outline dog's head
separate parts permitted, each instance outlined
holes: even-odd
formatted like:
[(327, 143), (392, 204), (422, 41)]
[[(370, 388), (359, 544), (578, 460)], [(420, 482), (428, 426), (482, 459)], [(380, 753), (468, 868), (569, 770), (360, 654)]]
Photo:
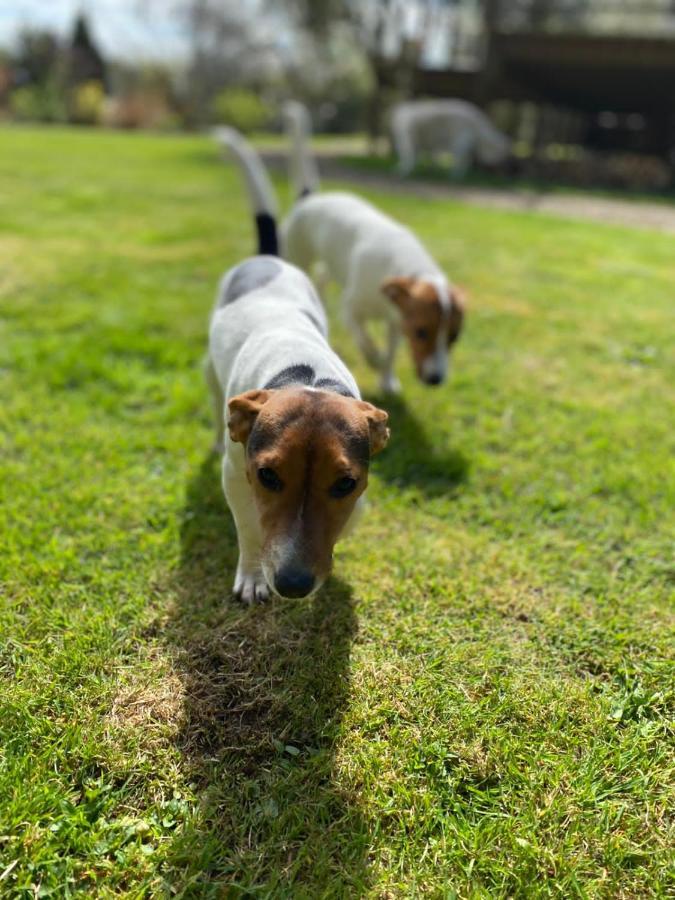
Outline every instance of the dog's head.
[(334, 546), (347, 524), (367, 484), (370, 457), (384, 448), (388, 440), (387, 413), (366, 402), (327, 391), (308, 388), (251, 390), (230, 400), (228, 426), (231, 440), (245, 444), (247, 478), (252, 487), (262, 540), (262, 568), (268, 586), (283, 598), (308, 596), (318, 590), (330, 572)]
[(406, 277), (395, 277), (383, 282), (382, 291), (398, 308), (401, 314), (403, 331), (409, 344), (418, 377), (427, 384), (439, 385), (446, 379), (448, 368), (448, 356), (452, 346), (459, 336), (463, 325), (465, 302), (462, 294), (455, 286), (451, 286), (440, 280)]

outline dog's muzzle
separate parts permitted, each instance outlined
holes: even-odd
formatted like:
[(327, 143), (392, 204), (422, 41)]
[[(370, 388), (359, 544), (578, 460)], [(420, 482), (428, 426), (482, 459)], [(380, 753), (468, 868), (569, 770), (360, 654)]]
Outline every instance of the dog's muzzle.
[(445, 357), (439, 359), (437, 354), (423, 361), (419, 375), (421, 381), (426, 384), (432, 386), (437, 386), (443, 383), (446, 379), (448, 372), (447, 361)]

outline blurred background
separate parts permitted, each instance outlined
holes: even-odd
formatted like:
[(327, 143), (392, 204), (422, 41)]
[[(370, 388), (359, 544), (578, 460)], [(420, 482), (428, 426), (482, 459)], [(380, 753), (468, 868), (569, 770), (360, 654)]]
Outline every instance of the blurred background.
[(284, 99), (300, 99), (310, 108), (316, 131), (339, 135), (363, 135), (361, 153), (389, 160), (388, 112), (397, 101), (416, 97), (461, 98), (479, 105), (514, 142), (510, 176), (578, 185), (660, 191), (673, 189), (675, 165), (675, 0), (291, 0), (4, 0), (0, 12), (0, 119), (17, 122), (69, 123), (80, 126), (133, 129), (195, 130), (223, 122), (249, 133), (281, 130), (279, 111)]

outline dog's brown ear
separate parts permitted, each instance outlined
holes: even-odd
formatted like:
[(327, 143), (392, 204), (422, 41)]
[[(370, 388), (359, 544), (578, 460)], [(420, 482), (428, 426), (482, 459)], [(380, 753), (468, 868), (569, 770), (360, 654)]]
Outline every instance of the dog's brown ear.
[(387, 445), (390, 435), (390, 430), (387, 426), (388, 418), (388, 413), (365, 401), (359, 401), (359, 406), (366, 416), (369, 425), (370, 443), (370, 455), (372, 456), (380, 452)]
[(382, 292), (396, 305), (401, 309), (409, 298), (414, 282), (414, 278), (401, 276), (390, 278), (384, 281), (381, 286)]
[(231, 439), (235, 442), (245, 443), (249, 436), (256, 418), (262, 407), (269, 398), (271, 391), (255, 389), (239, 395), (229, 400), (228, 405), (228, 427)]
[(450, 292), (451, 301), (450, 324), (450, 328), (453, 338), (459, 336), (462, 328), (467, 305), (466, 294), (463, 290), (453, 285)]

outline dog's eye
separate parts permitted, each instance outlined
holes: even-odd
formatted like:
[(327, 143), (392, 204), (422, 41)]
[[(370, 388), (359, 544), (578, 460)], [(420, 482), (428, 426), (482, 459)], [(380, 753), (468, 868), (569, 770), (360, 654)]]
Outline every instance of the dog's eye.
[(354, 491), (356, 484), (356, 480), (349, 477), (344, 477), (337, 480), (330, 489), (330, 496), (337, 498), (342, 498), (347, 496)]
[(269, 468), (264, 467), (258, 469), (258, 478), (261, 484), (267, 489), (271, 491), (278, 492), (282, 490), (283, 484), (281, 480), (275, 471)]
[(421, 340), (427, 340), (429, 336), (428, 330), (424, 328), (419, 328), (415, 330), (415, 337)]

